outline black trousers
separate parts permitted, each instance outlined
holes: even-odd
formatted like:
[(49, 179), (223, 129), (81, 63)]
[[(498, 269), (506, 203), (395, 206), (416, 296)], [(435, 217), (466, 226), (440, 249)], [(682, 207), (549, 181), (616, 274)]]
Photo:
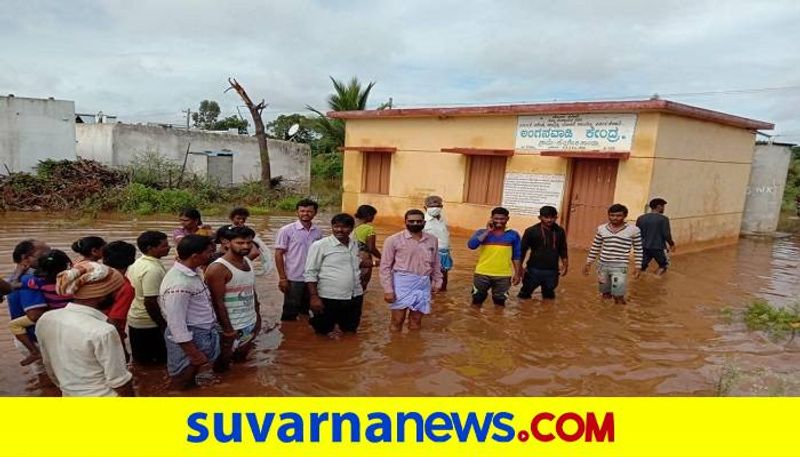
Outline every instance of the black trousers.
[(131, 348), (131, 354), (134, 362), (145, 365), (162, 364), (166, 363), (167, 359), (166, 347), (163, 333), (159, 327), (142, 329), (130, 327), (128, 329), (128, 337)]
[(312, 316), (309, 321), (317, 334), (327, 334), (334, 330), (337, 324), (342, 332), (356, 332), (359, 325), (362, 313), (363, 299), (363, 295), (347, 300), (341, 300), (322, 298), (324, 307), (323, 311), (319, 313), (312, 311)]
[(283, 310), (281, 320), (286, 321), (296, 320), (299, 314), (309, 315), (310, 296), (306, 282), (294, 281), (289, 281), (289, 290), (284, 296)]

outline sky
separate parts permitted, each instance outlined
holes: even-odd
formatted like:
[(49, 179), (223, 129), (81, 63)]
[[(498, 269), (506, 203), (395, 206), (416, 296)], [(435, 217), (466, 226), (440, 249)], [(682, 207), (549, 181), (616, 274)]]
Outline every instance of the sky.
[(236, 77), (254, 99), (268, 102), (265, 118), (305, 111), (306, 104), (322, 109), (332, 89), (329, 77), (376, 82), (369, 101), (372, 108), (392, 97), (393, 107), (452, 106), (557, 101), (643, 99), (657, 93), (663, 98), (775, 123), (775, 141), (800, 143), (800, 1), (614, 1), (540, 1), (332, 0), (328, 1), (182, 0), (0, 0), (0, 94), (75, 100), (77, 112), (114, 114), (126, 122), (185, 123), (185, 108), (196, 109), (202, 99), (218, 100), (224, 115), (247, 113), (234, 91), (225, 93), (228, 77)]

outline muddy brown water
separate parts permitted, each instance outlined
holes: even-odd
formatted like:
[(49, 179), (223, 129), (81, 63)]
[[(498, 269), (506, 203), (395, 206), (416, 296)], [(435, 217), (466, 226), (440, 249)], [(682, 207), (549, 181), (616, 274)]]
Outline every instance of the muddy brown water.
[[(468, 305), (475, 254), (467, 249), (465, 237), (453, 238), (455, 266), (447, 293), (436, 296), (432, 315), (425, 318), (423, 331), (416, 333), (389, 334), (389, 314), (375, 276), (367, 292), (359, 334), (333, 338), (316, 336), (305, 322), (287, 323), (260, 337), (253, 357), (221, 376), (204, 372), (197, 388), (182, 395), (213, 396), (386, 396), (413, 395), (530, 396), (585, 395), (601, 396), (716, 395), (722, 380), (729, 386), (743, 379), (741, 373), (755, 373), (748, 385), (736, 385), (726, 393), (746, 395), (798, 394), (790, 389), (799, 378), (800, 344), (773, 343), (758, 332), (748, 332), (741, 323), (726, 318), (725, 308), (740, 308), (756, 297), (784, 306), (800, 298), (800, 239), (744, 239), (737, 245), (676, 257), (669, 273), (663, 279), (648, 275), (630, 284), (629, 305), (621, 306), (600, 300), (593, 278), (579, 274), (585, 252), (571, 251), (572, 268), (560, 285), (556, 302), (510, 300), (505, 309), (489, 305), (477, 310)], [(11, 269), (11, 251), (16, 241), (33, 236), (65, 251), (76, 238), (89, 234), (131, 241), (144, 229), (173, 230), (177, 221), (163, 218), (132, 221), (107, 217), (87, 225), (39, 214), (0, 214), (0, 270), (5, 276)], [(0, 395), (54, 395), (31, 367), (19, 367), (20, 356), (6, 327), (8, 314), (3, 310), (0, 325)], [(166, 389), (166, 369), (133, 367), (138, 395), (179, 395)], [(282, 301), (274, 274), (258, 279), (264, 322), (277, 322)], [(251, 221), (265, 241), (272, 242), (278, 227), (294, 219), (288, 216), (253, 217)], [(379, 227), (379, 241), (398, 228)], [(758, 373), (774, 374), (767, 387)], [(210, 217), (206, 222), (218, 227), (224, 220)], [(775, 378), (784, 384), (775, 388)], [(325, 226), (326, 216), (317, 218)]]

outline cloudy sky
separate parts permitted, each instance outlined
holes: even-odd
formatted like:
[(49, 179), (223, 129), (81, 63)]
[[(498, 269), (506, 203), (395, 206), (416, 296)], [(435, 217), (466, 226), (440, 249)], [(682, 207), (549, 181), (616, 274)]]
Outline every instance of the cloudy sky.
[(268, 100), (267, 117), (302, 111), (306, 103), (320, 108), (331, 89), (328, 76), (377, 81), (370, 103), (374, 106), (392, 97), (396, 107), (574, 100), (646, 98), (655, 93), (670, 99), (776, 123), (779, 140), (800, 142), (800, 1), (539, 1), (333, 0), (329, 1), (183, 0), (0, 0), (0, 94), (75, 100), (78, 112), (104, 111), (126, 121), (182, 122), (181, 109), (195, 108), (205, 98), (218, 100), (225, 114), (233, 114), (241, 103), (234, 93), (224, 93), (227, 77), (235, 76), (255, 98)]

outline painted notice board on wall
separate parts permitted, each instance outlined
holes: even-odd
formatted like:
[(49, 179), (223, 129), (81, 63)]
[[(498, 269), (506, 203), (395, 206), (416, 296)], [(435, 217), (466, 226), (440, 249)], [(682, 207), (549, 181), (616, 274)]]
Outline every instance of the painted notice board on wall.
[(562, 150), (573, 151), (591, 151), (620, 152), (630, 150), (637, 119), (637, 114), (552, 114), (554, 115), (519, 116), (516, 134), (516, 149), (524, 151)]
[(545, 205), (554, 206), (559, 212), (564, 192), (565, 175), (545, 174), (511, 173), (506, 173), (504, 184), (502, 206), (508, 209), (512, 214), (529, 215), (537, 215), (540, 208)]

